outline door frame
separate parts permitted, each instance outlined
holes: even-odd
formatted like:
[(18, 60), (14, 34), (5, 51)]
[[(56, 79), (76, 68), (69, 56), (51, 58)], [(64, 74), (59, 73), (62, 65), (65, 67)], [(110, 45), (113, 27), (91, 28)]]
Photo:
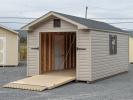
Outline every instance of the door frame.
[[(41, 43), (42, 45), (41, 40), (41, 35), (47, 33), (67, 33), (65, 34), (70, 33), (75, 33), (76, 39), (76, 49), (77, 47), (77, 31), (67, 31), (69, 32), (65, 31), (60, 31), (58, 32), (54, 31), (56, 32), (53, 31), (51, 32), (39, 32), (39, 74), (44, 74), (42, 71), (42, 66), (41, 62), (42, 64), (41, 59), (42, 58), (41, 51), (42, 48)], [(77, 50), (75, 50), (76, 56), (75, 60), (76, 59), (75, 67), (76, 73), (76, 77), (77, 75)]]

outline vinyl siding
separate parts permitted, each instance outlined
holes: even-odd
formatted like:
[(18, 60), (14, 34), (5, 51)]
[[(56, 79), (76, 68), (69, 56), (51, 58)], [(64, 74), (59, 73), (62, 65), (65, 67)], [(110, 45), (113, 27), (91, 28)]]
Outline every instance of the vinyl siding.
[(90, 35), (89, 31), (87, 31), (79, 30), (77, 34), (77, 47), (79, 48), (83, 48), (87, 50), (77, 50), (77, 80), (86, 81), (91, 81), (91, 33)]
[(40, 47), (39, 46), (39, 34), (34, 32), (33, 33), (29, 33), (27, 38), (27, 42), (28, 46), (26, 47), (28, 47), (27, 52), (27, 75), (30, 76), (39, 74), (39, 65), (38, 61), (39, 57), (38, 58), (39, 54), (38, 55), (39, 51), (40, 50), (34, 50), (30, 48)]
[(35, 27), (34, 31), (29, 33), (28, 36), (28, 53), (27, 57), (28, 55), (27, 59), (28, 57), (27, 68), (27, 75), (29, 76), (38, 75), (39, 73), (39, 50), (34, 50), (30, 48), (40, 47), (39, 46), (39, 36), (40, 32), (75, 32), (77, 31), (77, 27), (74, 25), (67, 22), (63, 20), (61, 20), (61, 27), (59, 28), (54, 28), (53, 25), (53, 18), (55, 17), (52, 17), (52, 18), (43, 23), (36, 28)]
[(120, 34), (116, 34), (117, 36), (117, 54), (115, 55), (110, 55), (109, 52), (109, 34), (114, 34), (116, 33), (103, 32), (95, 31), (91, 31), (91, 51), (92, 57), (91, 55), (92, 59), (92, 80), (95, 80), (106, 77), (123, 72), (128, 71), (128, 64), (129, 60), (128, 55), (128, 35)]
[(132, 63), (133, 63), (133, 37), (130, 37), (129, 40), (129, 62)]
[(6, 58), (5, 56), (6, 60), (6, 66), (15, 66), (13, 65), (17, 66), (18, 64), (18, 35), (15, 34), (17, 33), (13, 33), (2, 28), (0, 28), (0, 37), (6, 37)]

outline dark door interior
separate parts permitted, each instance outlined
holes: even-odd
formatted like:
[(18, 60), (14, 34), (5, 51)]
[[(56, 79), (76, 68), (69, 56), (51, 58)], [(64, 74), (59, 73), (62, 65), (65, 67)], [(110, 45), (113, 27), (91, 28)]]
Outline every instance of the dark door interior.
[(76, 34), (73, 32), (68, 32), (70, 33), (64, 32), (60, 33), (54, 32), (50, 33), (41, 33), (41, 37), (40, 35), (41, 41), (41, 51), (40, 56), (41, 62), (40, 67), (41, 65), (40, 69), (41, 73), (48, 72), (56, 70), (71, 69), (75, 68), (76, 66)]

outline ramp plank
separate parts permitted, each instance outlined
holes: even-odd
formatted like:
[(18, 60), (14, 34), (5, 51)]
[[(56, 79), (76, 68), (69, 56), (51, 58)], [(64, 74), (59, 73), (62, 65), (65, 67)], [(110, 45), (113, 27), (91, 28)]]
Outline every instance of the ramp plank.
[(20, 80), (13, 82), (7, 84), (2, 87), (13, 88), (26, 89), (30, 90), (41, 91), (48, 89), (52, 89), (59, 86), (70, 82), (74, 80), (75, 80), (75, 71), (73, 70), (65, 70), (61, 71), (57, 71), (48, 73), (42, 75), (38, 75), (31, 77)]

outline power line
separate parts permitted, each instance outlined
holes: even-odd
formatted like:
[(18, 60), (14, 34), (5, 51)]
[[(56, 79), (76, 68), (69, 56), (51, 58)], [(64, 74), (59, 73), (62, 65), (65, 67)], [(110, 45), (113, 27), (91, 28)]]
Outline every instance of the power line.
[[(0, 22), (1, 23), (5, 23), (18, 24), (27, 24), (29, 23), (17, 22)], [(122, 24), (127, 23), (132, 23), (133, 25), (133, 22), (119, 22), (115, 23), (108, 23), (111, 24), (119, 24), (124, 23)], [(122, 29), (126, 30), (130, 30), (133, 31), (133, 29), (121, 28)]]
[(1, 23), (9, 23), (20, 24), (27, 24), (29, 23), (17, 22), (0, 22)]
[[(111, 18), (112, 17), (108, 18), (103, 17), (105, 18), (98, 17), (100, 18), (97, 17), (95, 18), (88, 18), (91, 19), (95, 19), (106, 20), (104, 19), (111, 20), (133, 20), (133, 18), (121, 18), (123, 17)], [(27, 17), (0, 17), (0, 19), (30, 19), (35, 20), (33, 19), (37, 19), (39, 18)]]
[(133, 18), (88, 18), (91, 19), (103, 19), (104, 21), (104, 19), (117, 20), (133, 20)]
[(127, 11), (125, 8), (129, 7), (128, 6), (124, 8), (116, 9), (104, 8), (105, 7), (96, 6), (88, 4), (86, 4), (90, 7), (95, 8), (99, 10), (99, 9), (108, 11), (112, 11), (111, 10), (116, 12), (117, 10), (117, 12), (122, 11)]
[[(28, 24), (28, 22), (7, 22), (5, 21), (5, 22), (0, 22), (0, 23), (16, 23), (16, 24)], [(109, 23), (109, 24), (128, 24), (129, 23), (130, 24), (131, 23), (132, 24), (133, 22), (114, 22), (114, 23)], [(108, 23), (108, 22), (107, 22)]]
[(129, 24), (127, 23), (133, 24), (133, 22), (115, 22), (113, 23), (108, 23), (111, 24)]
[(133, 31), (133, 29), (124, 28), (120, 28), (127, 31)]
[(0, 19), (36, 19), (38, 18), (26, 17), (0, 17)]

